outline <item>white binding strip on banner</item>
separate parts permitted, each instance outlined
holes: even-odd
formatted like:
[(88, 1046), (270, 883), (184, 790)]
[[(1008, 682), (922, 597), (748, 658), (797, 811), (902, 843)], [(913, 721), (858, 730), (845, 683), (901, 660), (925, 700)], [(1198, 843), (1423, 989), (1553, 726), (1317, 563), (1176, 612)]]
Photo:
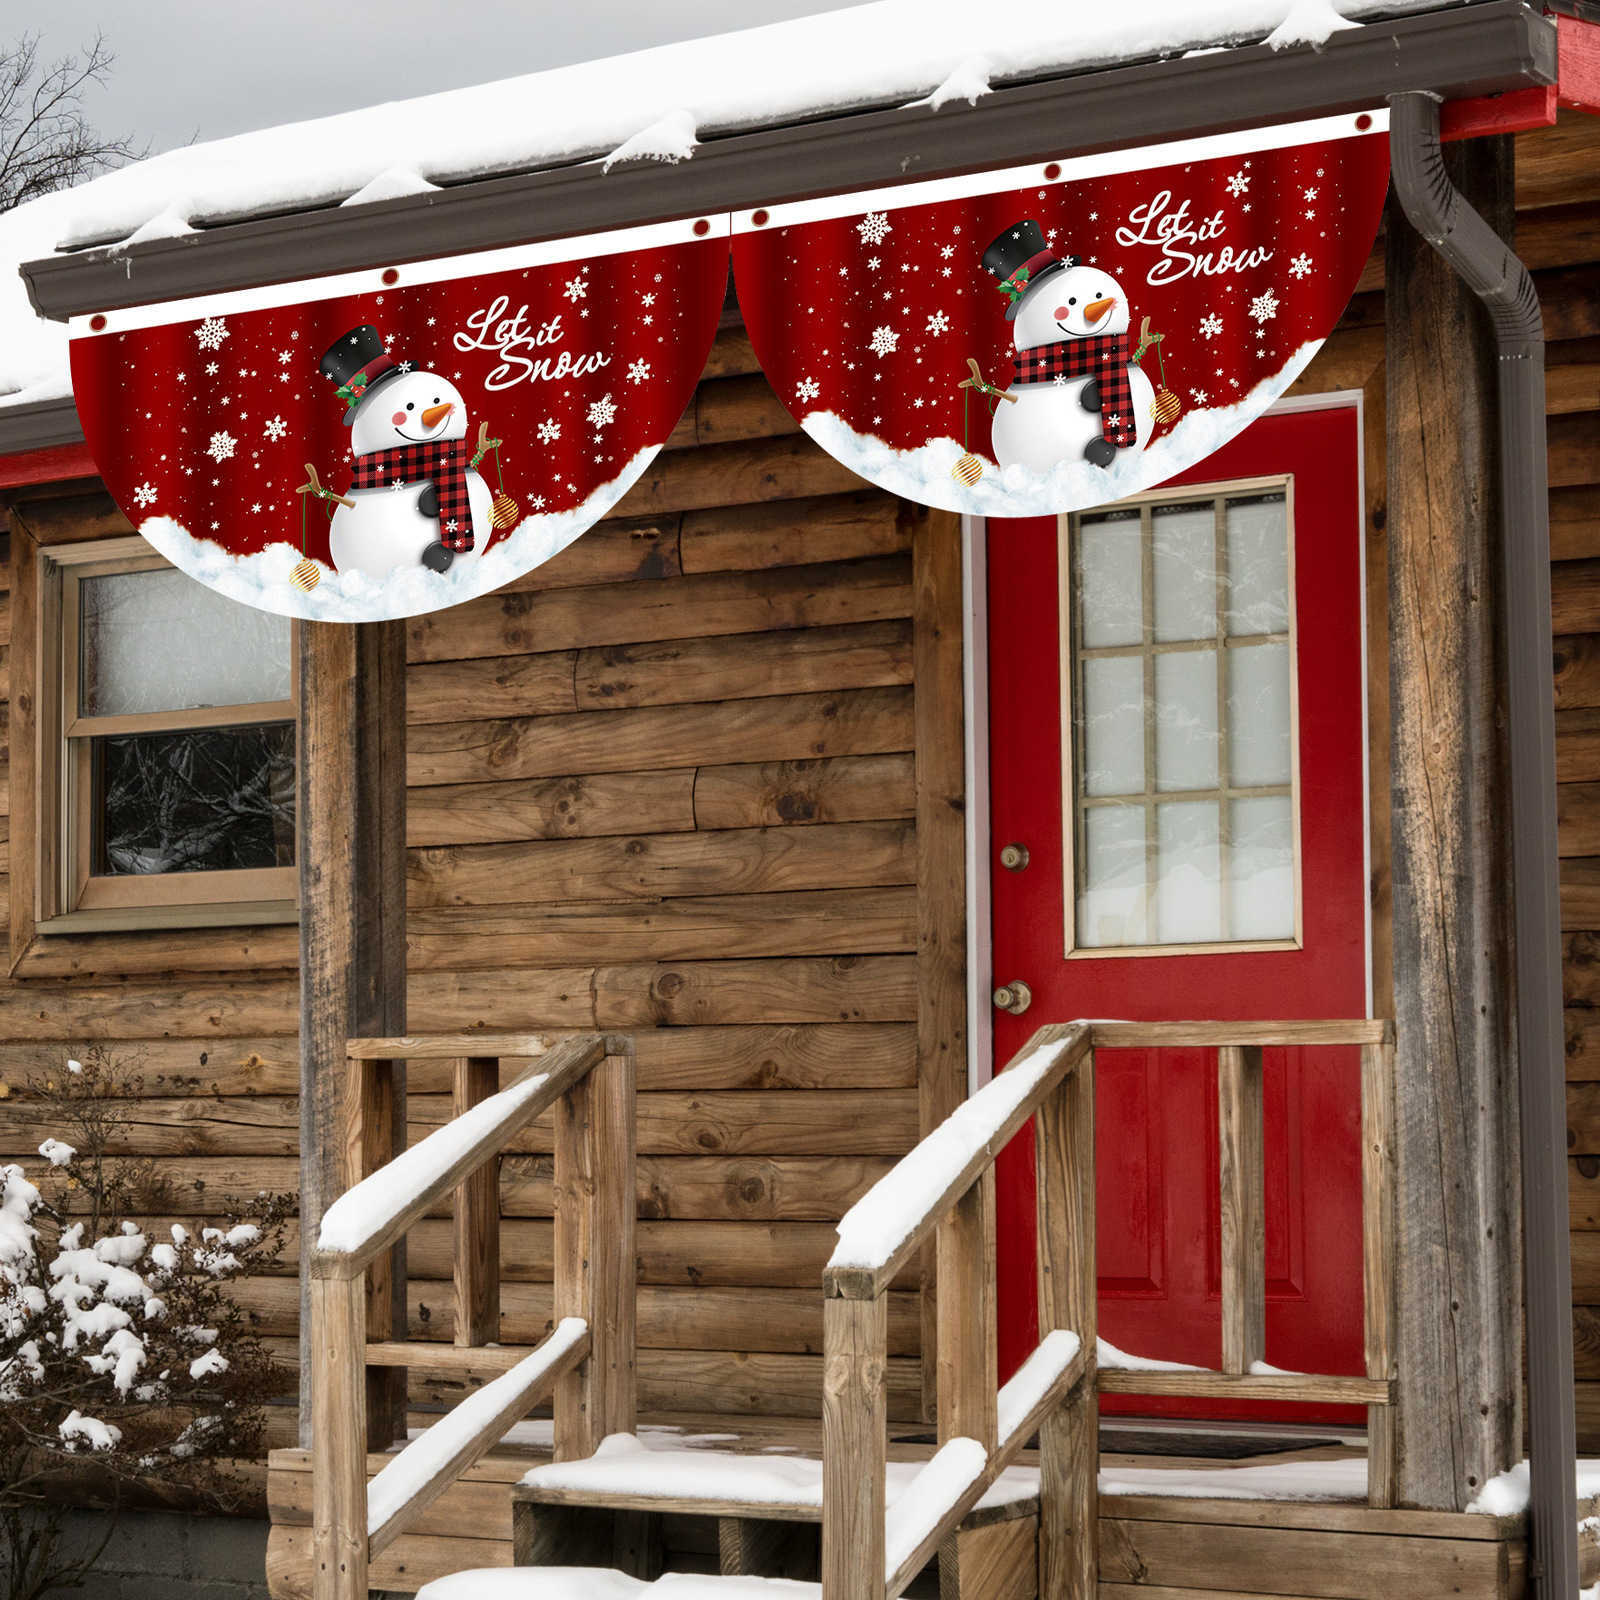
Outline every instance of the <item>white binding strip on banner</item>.
[[(1389, 115), (1386, 105), (1368, 110), (1198, 138), (1116, 149), (1078, 157), (1044, 160), (1019, 166), (908, 183), (738, 211), (733, 216), (733, 233), (762, 232), (870, 211), (889, 211), (1040, 185), (1066, 185), (1080, 180), (1344, 138), (1361, 138), (1387, 131)], [(1059, 168), (1051, 177), (1044, 176), (1046, 166)]]
[(418, 262), (391, 264), (289, 283), (275, 283), (209, 295), (74, 316), (68, 323), (71, 338), (89, 338), (264, 309), (272, 309), (347, 296), (386, 292), (563, 261), (579, 249), (585, 259), (729, 236), (729, 214), (713, 213), (700, 218), (682, 218), (638, 227), (517, 245)]

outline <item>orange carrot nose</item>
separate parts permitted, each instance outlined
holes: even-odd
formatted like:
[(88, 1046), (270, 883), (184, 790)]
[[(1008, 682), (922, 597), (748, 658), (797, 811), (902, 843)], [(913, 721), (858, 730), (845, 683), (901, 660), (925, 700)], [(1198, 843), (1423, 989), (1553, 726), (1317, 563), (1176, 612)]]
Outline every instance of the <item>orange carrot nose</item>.
[(422, 410), (421, 420), (425, 428), (431, 429), (440, 421), (451, 413), (454, 408), (454, 403), (442, 403)]
[(1084, 307), (1084, 315), (1086, 322), (1091, 323), (1097, 321), (1107, 313), (1117, 302), (1115, 297), (1108, 297), (1090, 302)]

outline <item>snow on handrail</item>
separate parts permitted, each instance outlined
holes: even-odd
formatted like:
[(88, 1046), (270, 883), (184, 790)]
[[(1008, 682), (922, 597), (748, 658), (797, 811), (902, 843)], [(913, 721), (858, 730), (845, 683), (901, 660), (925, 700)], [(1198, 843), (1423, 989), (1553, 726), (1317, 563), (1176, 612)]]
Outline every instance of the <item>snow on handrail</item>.
[(951, 1187), (1031, 1102), (1064, 1057), (1088, 1041), (1088, 1026), (1074, 1023), (1032, 1047), (963, 1104), (904, 1157), (847, 1211), (837, 1227), (838, 1242), (827, 1268), (881, 1271), (940, 1207)]
[(399, 1532), (398, 1519), (412, 1517), (448, 1486), (465, 1467), (500, 1440), (508, 1425), (538, 1401), (541, 1391), (587, 1349), (589, 1330), (584, 1318), (563, 1318), (538, 1348), (508, 1372), (468, 1396), (443, 1417), (414, 1439), (374, 1477), (368, 1487), (368, 1536), (378, 1548)]
[(542, 1071), (525, 1073), (518, 1081), (451, 1120), (338, 1197), (324, 1212), (318, 1236), (318, 1250), (364, 1262), (399, 1235), (428, 1206), (500, 1148), (562, 1090), (603, 1056), (605, 1046), (597, 1036), (585, 1035), (563, 1041), (541, 1063)]
[(902, 1496), (888, 1510), (885, 1521), (885, 1582), (891, 1586), (900, 1570), (986, 1472), (990, 1460), (982, 1443), (969, 1437), (956, 1437), (946, 1442), (923, 1466)]
[(1037, 1407), (1042, 1403), (1052, 1387), (1068, 1371), (1078, 1354), (1081, 1342), (1078, 1334), (1072, 1330), (1056, 1329), (1047, 1334), (1009, 1381), (1000, 1388), (997, 1399), (997, 1433), (1003, 1450)]

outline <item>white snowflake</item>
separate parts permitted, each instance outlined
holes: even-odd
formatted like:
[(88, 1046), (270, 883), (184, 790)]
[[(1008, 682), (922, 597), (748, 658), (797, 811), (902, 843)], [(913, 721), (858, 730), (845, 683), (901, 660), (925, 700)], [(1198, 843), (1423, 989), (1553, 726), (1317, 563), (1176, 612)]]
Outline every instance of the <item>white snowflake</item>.
[(147, 483), (142, 483), (133, 491), (133, 497), (136, 505), (142, 508), (147, 506), (154, 502), (157, 497), (157, 491), (153, 486)]
[(1207, 402), (1208, 394), (1206, 390), (1197, 388), (1192, 388), (1190, 392), (1195, 403), (1199, 405), (1203, 405)]
[(211, 362), (206, 364), (205, 370), (207, 374), (214, 376), (219, 370), (219, 365), (215, 362)]
[(201, 349), (218, 350), (229, 335), (229, 331), (221, 318), (210, 317), (205, 319), (194, 332)]
[(286, 365), (292, 361), (293, 357), (291, 350), (286, 349), (279, 352), (278, 359), (280, 364)]
[(1202, 319), (1199, 325), (1199, 331), (1208, 341), (1216, 335), (1221, 333), (1224, 325), (1220, 316), (1212, 312)]
[(1248, 190), (1251, 180), (1243, 171), (1234, 173), (1227, 181), (1227, 188), (1230, 194), (1236, 197)]
[(650, 363), (642, 359), (637, 359), (629, 366), (627, 374), (629, 381), (635, 384), (641, 384), (650, 378), (651, 368)]
[(807, 402), (817, 399), (820, 394), (820, 385), (815, 379), (808, 377), (801, 380), (796, 386), (796, 398), (798, 402)]
[(535, 511), (542, 510), (546, 502), (544, 496), (536, 495), (531, 498), (530, 505)]
[(873, 332), (869, 347), (873, 352), (881, 357), (897, 350), (899, 334), (888, 325), (879, 325)]
[(1316, 199), (1319, 191), (1315, 186), (1304, 188), (1304, 197), (1308, 202)]
[(1289, 269), (1291, 275), (1297, 279), (1301, 279), (1309, 275), (1312, 271), (1312, 260), (1308, 253), (1301, 253), (1292, 260)]
[(219, 463), (233, 456), (237, 442), (231, 434), (220, 430), (213, 433), (206, 448), (206, 453)]
[(569, 301), (574, 303), (580, 299), (585, 298), (587, 293), (587, 281), (581, 272), (565, 283), (564, 295)]
[(868, 258), (867, 265), (870, 270), (877, 270), (881, 264), (881, 258), (876, 256)]
[(287, 423), (280, 417), (273, 417), (264, 425), (264, 434), (266, 438), (276, 441), (284, 438), (288, 430)]
[(885, 213), (870, 213), (856, 226), (863, 243), (871, 245), (880, 245), (892, 230)]
[(1260, 324), (1275, 317), (1279, 306), (1279, 302), (1273, 290), (1268, 289), (1252, 299), (1249, 310), (1249, 315)]
[(938, 335), (948, 331), (950, 326), (950, 320), (947, 314), (941, 311), (932, 314), (927, 318), (926, 330), (929, 334)]
[(597, 429), (602, 428), (614, 420), (617, 414), (618, 409), (608, 393), (591, 404), (587, 412), (587, 419), (591, 425)]
[(552, 419), (546, 419), (538, 426), (537, 433), (540, 442), (546, 444), (551, 443), (560, 437), (561, 431), (560, 425)]

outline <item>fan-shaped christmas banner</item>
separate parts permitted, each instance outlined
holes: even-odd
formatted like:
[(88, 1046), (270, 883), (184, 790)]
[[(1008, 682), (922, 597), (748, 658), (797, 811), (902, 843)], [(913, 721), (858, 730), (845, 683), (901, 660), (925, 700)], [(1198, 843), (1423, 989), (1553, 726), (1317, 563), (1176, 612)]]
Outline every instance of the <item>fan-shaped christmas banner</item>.
[(843, 464), (897, 495), (950, 510), (1006, 516), (1052, 514), (1110, 501), (1161, 482), (1216, 450), (1278, 398), (1307, 366), (1353, 292), (1378, 230), (1388, 179), (1387, 112), (1378, 110), (1245, 133), (1198, 139), (735, 213), (732, 251), (738, 295), (757, 356), (776, 392), (808, 433)]
[(497, 588), (556, 554), (606, 513), (643, 473), (686, 407), (714, 339), (728, 280), (728, 218), (723, 215), (79, 317), (71, 326), (73, 387), (88, 445), (111, 493), (137, 529), (180, 568), (228, 596), (280, 613), (323, 620), (378, 620), (436, 610)]

